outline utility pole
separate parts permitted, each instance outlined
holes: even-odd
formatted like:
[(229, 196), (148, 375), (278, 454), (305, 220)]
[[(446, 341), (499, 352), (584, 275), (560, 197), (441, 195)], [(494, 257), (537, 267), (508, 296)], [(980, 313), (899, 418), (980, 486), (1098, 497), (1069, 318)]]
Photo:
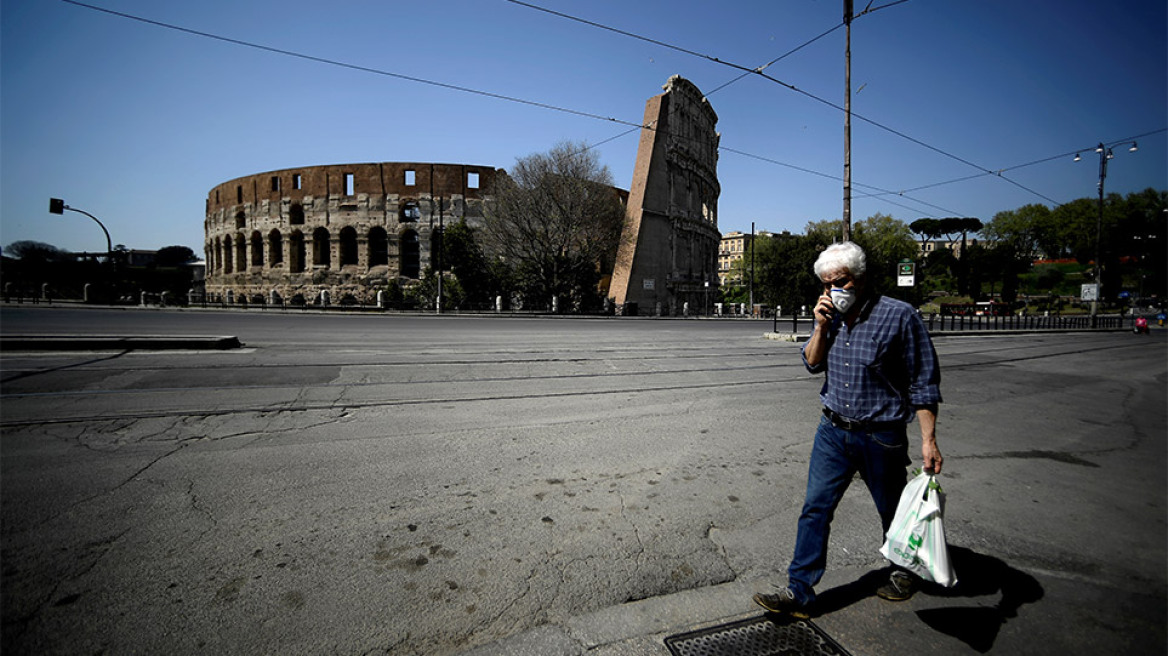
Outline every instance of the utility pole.
[[(1090, 314), (1090, 324), (1092, 328), (1096, 327), (1099, 304), (1102, 293), (1102, 256), (1101, 241), (1105, 194), (1104, 190), (1109, 160), (1114, 157), (1112, 146), (1107, 146), (1100, 141), (1095, 150), (1100, 156), (1098, 182), (1098, 209), (1095, 242), (1094, 298), (1091, 305)], [(1137, 142), (1132, 141), (1128, 152), (1138, 152)], [(1074, 161), (1080, 161), (1081, 156), (1077, 153)]]
[(438, 292), (436, 302), (436, 313), (441, 314), (443, 310), (443, 265), (444, 237), (444, 199), (439, 196), (439, 223), (437, 245), (437, 282)]
[(754, 301), (753, 291), (755, 266), (755, 249), (754, 245), (755, 235), (755, 222), (752, 222), (751, 238), (750, 243), (750, 268), (749, 291), (749, 295), (750, 311), (753, 316)]
[(845, 129), (844, 182), (843, 203), (842, 236), (843, 241), (849, 241), (851, 230), (851, 46), (851, 26), (853, 15), (853, 0), (844, 0), (844, 21), (846, 25), (846, 46), (845, 57), (846, 61), (845, 84)]

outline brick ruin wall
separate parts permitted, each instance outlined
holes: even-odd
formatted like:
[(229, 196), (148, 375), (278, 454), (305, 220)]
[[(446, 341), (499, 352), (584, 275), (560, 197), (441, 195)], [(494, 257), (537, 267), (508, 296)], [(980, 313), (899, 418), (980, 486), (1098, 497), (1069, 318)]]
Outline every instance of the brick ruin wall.
[(481, 225), (484, 199), (502, 170), (471, 164), (384, 163), (317, 166), (280, 170), (238, 178), (218, 185), (208, 193), (205, 222), (206, 292), (210, 301), (241, 302), (319, 302), (326, 291), (331, 303), (350, 302), (376, 304), (378, 291), (386, 290), (392, 280), (406, 286), (418, 280), (426, 268), (432, 266), (433, 240), (441, 224), (451, 225), (465, 218), (470, 225)]
[(688, 303), (692, 311), (707, 306), (718, 287), (717, 254), (720, 238), (717, 205), (721, 190), (716, 173), (720, 136), (716, 130), (717, 115), (699, 89), (687, 80), (674, 75), (664, 87), (664, 93), (647, 100), (644, 123), (652, 128), (643, 129), (630, 192), (626, 225), (616, 263), (610, 295), (623, 312), (635, 307), (639, 313), (679, 314)]

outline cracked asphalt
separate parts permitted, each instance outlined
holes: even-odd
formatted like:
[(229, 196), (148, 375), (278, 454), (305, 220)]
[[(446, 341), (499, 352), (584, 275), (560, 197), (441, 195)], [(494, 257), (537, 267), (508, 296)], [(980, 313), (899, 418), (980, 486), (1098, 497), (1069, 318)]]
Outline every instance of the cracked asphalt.
[[(3, 652), (8, 653), (222, 653), (455, 654), (621, 604), (726, 585), (780, 581), (791, 551), (818, 406), (819, 379), (802, 370), (797, 345), (761, 339), (770, 322), (527, 319), (2, 308), (3, 331), (32, 334), (81, 325), (93, 333), (233, 334), (245, 348), (226, 352), (0, 353), (0, 508), (2, 523)], [(947, 531), (951, 544), (1044, 580), (1081, 581), (1100, 591), (1138, 585), (1162, 620), (1166, 580), (1165, 338), (1112, 333), (939, 339), (944, 395), (938, 440), (946, 457)], [(860, 484), (849, 491), (837, 514), (828, 571), (879, 570), (879, 523)], [(1072, 646), (1114, 644), (1078, 625)], [(1043, 613), (1044, 603), (1032, 595), (1018, 603), (1018, 614)], [(1142, 639), (1164, 644), (1164, 627), (1143, 625)], [(845, 646), (872, 638), (840, 628)]]

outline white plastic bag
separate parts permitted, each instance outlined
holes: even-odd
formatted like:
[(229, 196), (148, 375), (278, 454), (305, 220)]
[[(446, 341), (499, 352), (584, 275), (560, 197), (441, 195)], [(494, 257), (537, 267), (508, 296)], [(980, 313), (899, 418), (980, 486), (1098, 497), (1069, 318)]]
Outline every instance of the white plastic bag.
[(889, 561), (914, 573), (926, 580), (933, 581), (945, 587), (951, 587), (957, 583), (957, 578), (949, 561), (942, 520), (944, 509), (944, 493), (932, 474), (922, 472), (907, 483), (899, 501), (896, 513), (880, 552)]

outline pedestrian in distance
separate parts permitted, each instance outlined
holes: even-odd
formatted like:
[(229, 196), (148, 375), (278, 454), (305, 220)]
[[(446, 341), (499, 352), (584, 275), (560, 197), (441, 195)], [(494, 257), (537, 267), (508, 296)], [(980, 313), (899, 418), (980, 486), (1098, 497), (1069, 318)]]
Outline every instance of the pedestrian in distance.
[[(936, 353), (923, 320), (908, 303), (881, 295), (868, 284), (864, 250), (850, 241), (825, 248), (813, 266), (824, 287), (813, 310), (814, 330), (802, 350), (803, 363), (810, 372), (827, 374), (820, 395), (823, 407), (810, 459), (805, 499), (799, 521), (793, 558), (789, 564), (787, 585), (770, 594), (754, 594), (754, 602), (768, 611), (806, 618), (813, 611), (814, 588), (825, 572), (831, 523), (836, 509), (855, 474), (859, 472), (871, 495), (886, 535), (907, 481), (907, 467), (910, 463), (907, 424), (915, 420), (920, 428), (923, 470), (939, 474), (943, 465), (935, 434), (938, 403), (942, 401), (939, 387), (940, 373)], [(876, 595), (890, 601), (908, 600), (921, 583), (916, 575), (896, 567)]]

